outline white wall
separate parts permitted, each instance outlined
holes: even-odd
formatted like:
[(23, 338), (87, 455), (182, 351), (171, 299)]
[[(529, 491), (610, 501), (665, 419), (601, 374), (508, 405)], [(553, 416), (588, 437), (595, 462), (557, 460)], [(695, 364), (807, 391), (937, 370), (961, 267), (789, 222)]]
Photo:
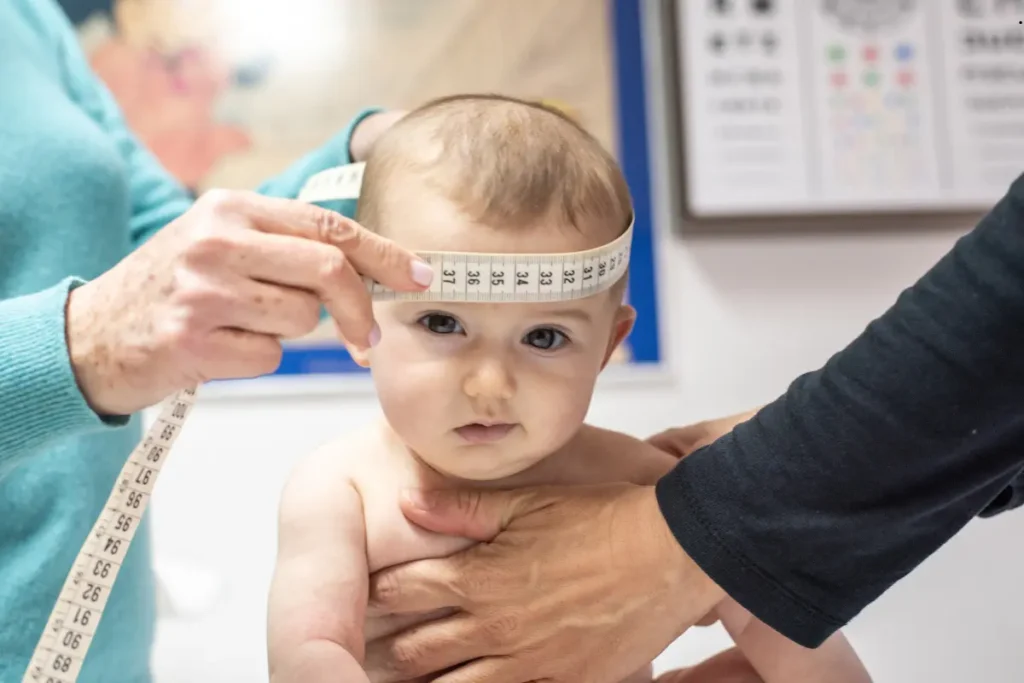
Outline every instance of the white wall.
[[(959, 230), (905, 232), (833, 236), (816, 235), (685, 240), (664, 236), (661, 254), (670, 353), (675, 367), (673, 381), (654, 387), (604, 387), (593, 400), (592, 422), (643, 436), (665, 427), (742, 409), (777, 396), (798, 373), (815, 368), (848, 341), (951, 246)], [(158, 558), (210, 572), (222, 582), (214, 602), (199, 614), (162, 621), (155, 659), (159, 683), (265, 681), (263, 632), (266, 589), (273, 561), (275, 504), (284, 477), (295, 458), (321, 441), (357, 425), (376, 412), (372, 397), (200, 401), (158, 488), (152, 511)], [(1024, 563), (1024, 513), (974, 524), (856, 620), (847, 630), (880, 683), (961, 683), (968, 680), (1004, 683), (1022, 680), (1024, 660), (1019, 644), (1024, 638), (1024, 590), (1019, 579)], [(726, 642), (718, 628), (687, 633), (658, 664), (683, 664), (721, 648)]]

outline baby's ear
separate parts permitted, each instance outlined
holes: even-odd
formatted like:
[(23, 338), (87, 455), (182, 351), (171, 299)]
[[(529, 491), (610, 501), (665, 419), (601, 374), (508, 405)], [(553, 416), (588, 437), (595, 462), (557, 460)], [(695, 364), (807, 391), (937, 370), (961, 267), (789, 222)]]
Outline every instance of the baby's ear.
[(632, 330), (636, 317), (636, 310), (631, 306), (623, 304), (617, 310), (614, 317), (612, 331), (601, 367), (602, 371), (605, 368), (615, 351), (629, 334)]

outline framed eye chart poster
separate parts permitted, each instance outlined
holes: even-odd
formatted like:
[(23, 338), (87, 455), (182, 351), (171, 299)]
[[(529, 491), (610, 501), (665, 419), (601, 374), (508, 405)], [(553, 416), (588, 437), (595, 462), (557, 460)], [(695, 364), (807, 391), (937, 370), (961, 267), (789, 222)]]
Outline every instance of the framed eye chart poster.
[(687, 207), (695, 218), (906, 211), (973, 211), (986, 209), (999, 199), (1024, 166), (1024, 0), (674, 0), (681, 80)]
[[(636, 213), (627, 300), (639, 312), (634, 330), (614, 357), (606, 374), (649, 378), (661, 374), (664, 364), (657, 284), (640, 4), (634, 0), (530, 0), (528, 13), (521, 0), (429, 0), (290, 0), (286, 2), (249, 2), (245, 0), (58, 0), (71, 18), (90, 64), (121, 106), (129, 127), (175, 177), (198, 194), (211, 187), (253, 188), (338, 133), (359, 110), (369, 105), (409, 109), (434, 97), (462, 92), (497, 92), (553, 104), (575, 118), (619, 158), (632, 191)], [(287, 341), (283, 361), (275, 374), (254, 380), (211, 383), (209, 393), (248, 394), (337, 390), (345, 386), (370, 386), (366, 372), (349, 357), (329, 321), (304, 339)]]

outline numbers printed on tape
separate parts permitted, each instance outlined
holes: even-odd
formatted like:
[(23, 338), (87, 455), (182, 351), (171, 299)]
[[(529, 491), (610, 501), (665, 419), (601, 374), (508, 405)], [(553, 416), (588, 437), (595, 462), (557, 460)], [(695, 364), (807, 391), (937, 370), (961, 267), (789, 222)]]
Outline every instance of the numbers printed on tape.
[(194, 403), (195, 390), (185, 390), (167, 401), (143, 440), (134, 449), (119, 476), (101, 514), (87, 538), (67, 578), (23, 678), (23, 682), (40, 683), (75, 683), (105, 608), (128, 549), (147, 505), (161, 467)]
[[(139, 526), (161, 470), (195, 402), (196, 389), (188, 389), (165, 401), (156, 419), (121, 470), (103, 510), (86, 539), (66, 579), (24, 675), (21, 683), (75, 683), (130, 545)], [(624, 276), (628, 265), (633, 226), (632, 221), (622, 236), (607, 245), (583, 252), (563, 254), (500, 254), (423, 252), (418, 255), (433, 268), (435, 276), (428, 290), (420, 293), (395, 292), (367, 278), (363, 279), (373, 299), (468, 302), (538, 302), (580, 299), (604, 291)], [(310, 178), (298, 195), (302, 201), (322, 201), (357, 198), (362, 181), (363, 164), (354, 164), (321, 172)]]
[[(579, 299), (594, 295), (615, 284), (625, 273), (628, 265), (633, 227), (632, 220), (624, 233), (611, 243), (588, 251), (563, 254), (488, 254), (453, 252), (419, 252), (419, 256), (433, 268), (435, 276), (428, 291), (420, 293), (397, 292), (364, 278), (375, 300), (518, 302), (534, 302)], [(305, 201), (324, 201), (359, 198), (365, 164), (357, 163), (320, 172), (311, 177), (300, 192), (298, 199)]]
[(482, 302), (495, 303), (508, 302), (529, 303), (571, 300), (589, 297), (608, 289), (624, 276), (628, 265), (632, 223), (623, 235), (612, 243), (588, 252), (572, 254), (495, 254), (419, 252), (419, 256), (432, 267), (436, 276), (427, 292), (397, 292), (375, 282), (365, 280), (374, 300), (396, 300), (454, 302)]

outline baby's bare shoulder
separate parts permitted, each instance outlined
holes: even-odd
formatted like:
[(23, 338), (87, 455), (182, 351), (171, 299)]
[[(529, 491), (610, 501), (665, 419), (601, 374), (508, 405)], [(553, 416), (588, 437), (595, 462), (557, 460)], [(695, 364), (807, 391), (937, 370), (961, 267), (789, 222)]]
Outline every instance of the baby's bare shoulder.
[(351, 486), (357, 490), (361, 470), (365, 461), (379, 455), (385, 446), (371, 428), (344, 433), (323, 443), (301, 457), (289, 473), (282, 492), (281, 511), (284, 516), (304, 516), (321, 512), (323, 507), (331, 507), (340, 487)]
[(559, 454), (559, 465), (564, 477), (570, 480), (564, 483), (595, 484), (625, 482), (643, 485), (652, 485), (676, 464), (676, 459), (642, 440), (624, 433), (585, 424), (576, 436)]
[(383, 450), (384, 444), (376, 429), (367, 427), (359, 430), (354, 430), (334, 437), (318, 446), (300, 458), (292, 472), (290, 477), (325, 475), (336, 476), (353, 476), (365, 459), (372, 459)]

